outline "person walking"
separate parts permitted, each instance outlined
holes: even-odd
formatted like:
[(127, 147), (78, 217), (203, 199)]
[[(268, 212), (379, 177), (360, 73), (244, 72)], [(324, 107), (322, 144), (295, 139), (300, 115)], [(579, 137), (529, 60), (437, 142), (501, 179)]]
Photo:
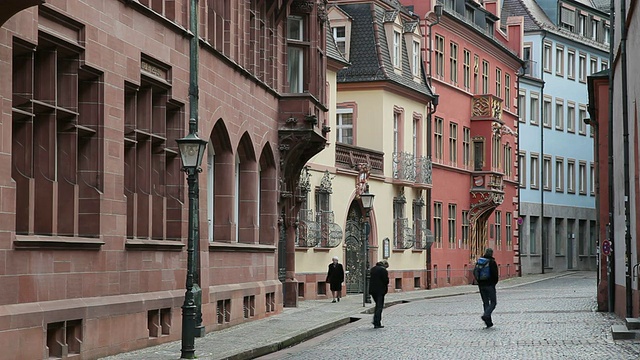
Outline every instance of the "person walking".
[(329, 264), (327, 273), (326, 282), (330, 284), (330, 289), (332, 293), (333, 298), (332, 303), (339, 302), (341, 297), (342, 284), (344, 281), (344, 277), (345, 275), (343, 265), (339, 263), (339, 259), (337, 256), (333, 256), (331, 265)]
[(389, 278), (387, 269), (389, 265), (386, 259), (376, 263), (376, 265), (370, 270), (369, 293), (372, 297), (375, 303), (373, 322), (374, 328), (385, 328), (381, 323), (382, 313), (384, 306), (384, 299), (388, 289)]
[(485, 323), (487, 328), (491, 328), (493, 324), (491, 315), (495, 308), (497, 303), (496, 286), (498, 282), (499, 278), (497, 263), (493, 257), (493, 249), (487, 248), (484, 253), (483, 257), (479, 258), (474, 269), (474, 276), (477, 282), (482, 300), (484, 312), (481, 318)]

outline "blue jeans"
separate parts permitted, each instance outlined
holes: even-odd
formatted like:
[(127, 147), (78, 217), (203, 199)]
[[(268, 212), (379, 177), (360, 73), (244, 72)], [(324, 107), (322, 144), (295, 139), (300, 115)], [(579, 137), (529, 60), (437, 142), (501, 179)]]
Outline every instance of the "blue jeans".
[(375, 303), (375, 307), (374, 311), (373, 322), (374, 326), (379, 326), (381, 325), (381, 321), (382, 311), (384, 307), (384, 300), (385, 294), (373, 294), (372, 297)]
[(496, 290), (495, 285), (479, 285), (479, 291), (483, 302), (483, 306), (484, 310), (483, 317), (486, 318), (491, 319), (491, 315), (495, 308), (497, 303), (496, 298)]

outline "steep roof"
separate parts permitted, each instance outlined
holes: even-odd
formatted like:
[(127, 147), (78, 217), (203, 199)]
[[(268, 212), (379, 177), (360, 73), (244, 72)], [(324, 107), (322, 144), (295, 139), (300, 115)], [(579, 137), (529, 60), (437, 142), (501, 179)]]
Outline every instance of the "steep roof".
[(389, 81), (423, 94), (432, 97), (433, 95), (428, 86), (423, 71), (421, 70), (420, 82), (414, 82), (405, 42), (403, 36), (402, 67), (402, 74), (395, 73), (384, 29), (384, 20), (391, 21), (401, 12), (407, 12), (396, 0), (382, 0), (387, 4), (394, 4), (397, 8), (390, 10), (384, 8), (377, 3), (337, 4), (339, 8), (350, 16), (352, 20), (349, 59), (351, 66), (338, 72), (338, 83), (385, 81)]
[(569, 40), (607, 52), (609, 47), (592, 39), (584, 37), (557, 26), (550, 19), (535, 0), (504, 0), (502, 16), (505, 18), (508, 16), (523, 16), (525, 21), (524, 33), (536, 31), (546, 31)]

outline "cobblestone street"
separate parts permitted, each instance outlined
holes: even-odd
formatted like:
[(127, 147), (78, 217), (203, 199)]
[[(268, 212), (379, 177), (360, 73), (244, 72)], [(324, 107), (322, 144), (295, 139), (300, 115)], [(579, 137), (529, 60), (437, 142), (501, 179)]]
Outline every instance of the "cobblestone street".
[(486, 330), (480, 317), (482, 306), (479, 294), (457, 296), (410, 302), (385, 309), (382, 322), (385, 328), (374, 330), (371, 324), (371, 315), (363, 315), (362, 319), (294, 347), (261, 358), (264, 359), (484, 359), (640, 359), (640, 342), (622, 341), (613, 342), (610, 331), (611, 324), (621, 324), (621, 320), (610, 314), (595, 312), (595, 294), (596, 284), (595, 273), (578, 272), (558, 278), (517, 287), (502, 289), (498, 286), (498, 305), (493, 315), (494, 327)]

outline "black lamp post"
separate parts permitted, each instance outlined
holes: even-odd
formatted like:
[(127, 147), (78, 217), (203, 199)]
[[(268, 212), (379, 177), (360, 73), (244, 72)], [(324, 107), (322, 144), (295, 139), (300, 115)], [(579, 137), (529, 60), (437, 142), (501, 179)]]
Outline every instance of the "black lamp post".
[(193, 291), (194, 284), (195, 268), (195, 243), (199, 238), (199, 232), (198, 228), (199, 216), (198, 204), (197, 199), (199, 191), (196, 185), (197, 180), (197, 176), (202, 170), (200, 166), (208, 142), (200, 138), (195, 133), (191, 132), (186, 137), (177, 140), (183, 168), (187, 175), (189, 207), (188, 232), (187, 255), (187, 270), (185, 299), (182, 308), (182, 339), (181, 358), (186, 359), (191, 359), (195, 358), (195, 333), (197, 308)]
[(365, 237), (363, 244), (364, 261), (363, 262), (363, 280), (364, 284), (363, 289), (363, 308), (366, 303), (371, 303), (370, 297), (368, 293), (369, 277), (370, 277), (369, 270), (369, 261), (368, 257), (369, 245), (370, 221), (369, 217), (370, 215), (370, 211), (373, 207), (374, 194), (369, 193), (368, 184), (364, 193), (360, 194), (360, 196), (365, 213), (366, 220), (364, 225)]

